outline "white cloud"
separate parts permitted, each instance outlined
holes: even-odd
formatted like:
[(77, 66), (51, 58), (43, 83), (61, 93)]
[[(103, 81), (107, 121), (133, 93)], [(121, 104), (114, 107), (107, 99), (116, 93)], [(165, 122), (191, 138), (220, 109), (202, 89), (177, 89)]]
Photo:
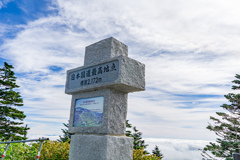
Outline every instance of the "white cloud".
[[(31, 127), (30, 135), (56, 135), (61, 134), (62, 123), (66, 123), (69, 117), (70, 101), (70, 96), (64, 94), (64, 88), (55, 85), (65, 85), (65, 70), (83, 65), (84, 47), (102, 39), (112, 36), (129, 46), (129, 56), (146, 64), (146, 81), (147, 91), (129, 94), (129, 106), (128, 119), (142, 131), (146, 137), (214, 140), (216, 135), (205, 129), (210, 115), (215, 115), (215, 111), (221, 111), (219, 106), (227, 101), (221, 96), (231, 91), (230, 86), (235, 74), (239, 72), (240, 64), (239, 41), (240, 13), (238, 8), (239, 2), (235, 0), (230, 1), (222, 0), (214, 0), (172, 1), (154, 0), (150, 2), (145, 0), (119, 1), (105, 0), (101, 1), (93, 0), (86, 1), (82, 0), (58, 0), (59, 14), (42, 18), (17, 27), (24, 28), (12, 39), (5, 39), (3, 44), (0, 48), (0, 55), (11, 62), (16, 68), (16, 72), (20, 74), (18, 80), (24, 100), (27, 117), (26, 121)], [(56, 72), (51, 71), (50, 66), (62, 67), (60, 71)], [(1, 26), (0, 35), (3, 35), (7, 27)], [(202, 97), (199, 95), (207, 95)]]
[(199, 149), (203, 149), (208, 143), (209, 145), (209, 141), (198, 140), (194, 140), (174, 139), (165, 139), (149, 138), (145, 138), (145, 143), (150, 145), (146, 148), (150, 154), (156, 145), (157, 145), (161, 151), (161, 152), (164, 156), (164, 159), (167, 160), (200, 160), (202, 159), (201, 152)]
[[(140, 1), (124, 1), (119, 2), (115, 1), (101, 1), (101, 2), (92, 0), (87, 2), (83, 1), (65, 1), (59, 0), (59, 4), (62, 9), (62, 14), (73, 21), (73, 23), (81, 27), (85, 28), (88, 32), (97, 37), (106, 35), (107, 34), (115, 34), (122, 35), (121, 32), (124, 32), (129, 35), (127, 39), (131, 38), (136, 41), (145, 43), (151, 46), (150, 48), (161, 46), (162, 49), (170, 49), (175, 51), (184, 50), (184, 51), (193, 50), (196, 52), (211, 51), (223, 53), (231, 49), (239, 50), (238, 46), (233, 44), (239, 40), (239, 36), (235, 32), (240, 23), (236, 20), (240, 17), (236, 6), (239, 2), (233, 0), (231, 4), (227, 1), (214, 1), (214, 2), (195, 0), (190, 2), (185, 0), (177, 1), (153, 1), (149, 2), (144, 0)], [(226, 38), (226, 36), (231, 38)]]
[(6, 7), (6, 5), (10, 2), (15, 1), (13, 0), (1, 0), (0, 3), (0, 9), (3, 9), (1, 8)]
[[(142, 132), (144, 137), (169, 138), (194, 139), (215, 140), (215, 134), (206, 129), (209, 119), (210, 115), (215, 116), (215, 112), (220, 110), (219, 104), (225, 102), (221, 99), (217, 99), (214, 101), (202, 104), (199, 109), (199, 104), (189, 104), (190, 108), (178, 108), (183, 106), (186, 101), (183, 100), (179, 102), (177, 97), (159, 97), (159, 100), (151, 100), (151, 98), (141, 97), (138, 98), (133, 95), (129, 96), (128, 113), (128, 118), (133, 126), (135, 126)], [(158, 97), (156, 96), (152, 96), (150, 93), (149, 97)], [(148, 95), (149, 91), (144, 94)], [(214, 106), (216, 108), (210, 108)]]

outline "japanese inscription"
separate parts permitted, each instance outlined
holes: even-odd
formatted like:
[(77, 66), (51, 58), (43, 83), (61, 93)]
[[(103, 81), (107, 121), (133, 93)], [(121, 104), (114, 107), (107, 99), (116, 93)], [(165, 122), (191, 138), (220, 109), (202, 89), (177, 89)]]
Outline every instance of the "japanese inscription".
[(68, 85), (69, 89), (77, 88), (91, 85), (95, 84), (108, 82), (116, 80), (118, 78), (119, 68), (119, 61), (117, 60), (114, 61), (101, 64), (91, 67), (72, 72), (69, 77), (69, 81)]

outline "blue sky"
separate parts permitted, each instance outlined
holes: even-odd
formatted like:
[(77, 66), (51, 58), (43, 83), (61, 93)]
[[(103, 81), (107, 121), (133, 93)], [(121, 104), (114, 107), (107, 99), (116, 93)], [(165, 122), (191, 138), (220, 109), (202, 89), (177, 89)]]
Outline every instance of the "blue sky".
[[(172, 160), (189, 159), (188, 154), (197, 159), (201, 159), (199, 152), (191, 149), (201, 147), (209, 141), (214, 141), (216, 136), (206, 129), (210, 116), (214, 116), (216, 111), (221, 111), (220, 104), (227, 103), (223, 95), (231, 92), (231, 82), (239, 71), (240, 65), (239, 61), (240, 57), (240, 36), (239, 32), (240, 24), (240, 12), (238, 8), (240, 4), (238, 0), (196, 0), (188, 1), (184, 0), (174, 1), (154, 0), (150, 3), (146, 0), (116, 1), (104, 0), (100, 1), (94, 0), (45, 0), (39, 1), (17, 0), (0, 0), (0, 67), (5, 60), (10, 64), (14, 65), (16, 74), (18, 78), (17, 83), (21, 86), (20, 91), (24, 101), (23, 109), (27, 117), (25, 121), (31, 128), (28, 134), (29, 138), (48, 137), (55, 139), (61, 134), (62, 123), (67, 123), (69, 118), (71, 96), (64, 94), (64, 88), (67, 70), (84, 65), (83, 60), (86, 46), (111, 36), (128, 45), (130, 57), (146, 64), (146, 92), (129, 93), (128, 108), (128, 120), (142, 132), (145, 139), (151, 144), (148, 148), (153, 148), (157, 143), (165, 155), (165, 159)], [(171, 152), (176, 153), (174, 158)]]

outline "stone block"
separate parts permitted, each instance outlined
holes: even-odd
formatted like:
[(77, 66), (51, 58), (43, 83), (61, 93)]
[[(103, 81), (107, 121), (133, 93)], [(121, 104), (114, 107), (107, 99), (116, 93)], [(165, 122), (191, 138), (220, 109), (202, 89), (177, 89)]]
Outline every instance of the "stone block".
[(128, 56), (128, 48), (126, 45), (112, 37), (105, 39), (93, 44), (86, 47), (84, 61), (84, 66), (94, 65), (100, 62), (107, 61), (108, 61), (115, 57), (122, 56)]
[[(72, 96), (72, 101), (70, 115), (69, 128), (69, 132), (72, 133), (84, 133), (105, 134), (110, 134), (123, 135), (125, 134), (126, 126), (127, 106), (127, 93), (120, 92), (115, 90), (105, 89), (106, 90), (101, 90), (97, 91), (87, 92), (76, 94)], [(74, 119), (75, 103), (77, 99), (80, 99), (94, 97), (100, 97), (102, 96), (104, 97), (103, 112), (103, 118), (101, 127), (74, 127), (73, 124)]]
[(133, 148), (133, 138), (127, 137), (118, 136), (102, 135), (83, 135), (75, 134), (77, 135), (72, 135), (71, 139), (69, 156), (69, 160), (132, 160)]
[[(93, 66), (86, 66), (80, 67), (73, 69), (67, 71), (67, 79), (65, 89), (65, 93), (69, 94), (73, 94), (77, 92), (82, 92), (91, 91), (99, 89), (107, 89), (105, 88), (114, 89), (126, 93), (145, 90), (145, 65), (137, 61), (130, 58), (123, 56), (113, 58), (109, 61), (104, 62)], [(101, 68), (101, 74), (97, 73)], [(84, 77), (81, 77), (82, 73)]]

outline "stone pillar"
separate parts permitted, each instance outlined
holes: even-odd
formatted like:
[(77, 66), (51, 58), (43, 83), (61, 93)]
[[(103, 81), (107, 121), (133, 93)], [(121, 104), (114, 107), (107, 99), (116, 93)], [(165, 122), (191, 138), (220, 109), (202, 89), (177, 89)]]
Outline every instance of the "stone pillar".
[(84, 66), (67, 71), (67, 75), (66, 88), (65, 92), (72, 95), (72, 101), (70, 114), (69, 133), (73, 133), (71, 140), (69, 158), (71, 160), (132, 160), (133, 142), (133, 138), (125, 137), (127, 109), (127, 97), (129, 92), (141, 91), (145, 90), (145, 65), (133, 59), (128, 58), (128, 49), (126, 45), (111, 37), (86, 47)]

